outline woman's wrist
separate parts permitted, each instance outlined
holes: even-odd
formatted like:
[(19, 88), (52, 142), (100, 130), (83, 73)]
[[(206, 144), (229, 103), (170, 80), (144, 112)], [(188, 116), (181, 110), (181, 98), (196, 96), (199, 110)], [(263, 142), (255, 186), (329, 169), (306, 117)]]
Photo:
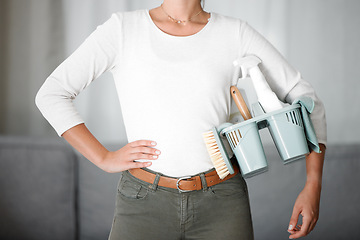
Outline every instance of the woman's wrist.
[(319, 179), (310, 178), (309, 180), (309, 177), (306, 181), (306, 182), (305, 186), (308, 187), (313, 188), (311, 189), (316, 189), (321, 190), (322, 186), (322, 180), (318, 178)]
[(112, 152), (107, 150), (103, 152), (100, 159), (99, 160), (97, 166), (98, 167), (104, 171), (109, 172), (110, 172), (108, 164), (109, 161), (108, 160), (111, 153)]

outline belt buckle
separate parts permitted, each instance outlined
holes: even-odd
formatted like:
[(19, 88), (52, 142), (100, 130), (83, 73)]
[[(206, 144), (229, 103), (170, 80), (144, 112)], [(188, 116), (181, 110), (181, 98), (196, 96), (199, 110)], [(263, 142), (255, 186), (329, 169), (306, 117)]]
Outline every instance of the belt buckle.
[(184, 190), (180, 189), (179, 184), (181, 180), (184, 180), (192, 178), (191, 176), (184, 176), (186, 177), (182, 177), (178, 178), (177, 183), (176, 181), (176, 186), (180, 193), (190, 192), (192, 190)]

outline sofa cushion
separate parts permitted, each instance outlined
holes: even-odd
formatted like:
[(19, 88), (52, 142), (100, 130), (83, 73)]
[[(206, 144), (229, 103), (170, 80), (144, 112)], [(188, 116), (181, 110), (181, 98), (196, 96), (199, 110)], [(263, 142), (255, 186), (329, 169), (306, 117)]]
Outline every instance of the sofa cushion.
[[(117, 189), (117, 185), (120, 177), (120, 173), (107, 173), (97, 167), (83, 156), (79, 156), (79, 161), (79, 217), (80, 223), (79, 236), (81, 240), (92, 240), (107, 239), (111, 229), (115, 207)], [(124, 146), (123, 145), (113, 144), (104, 144), (107, 149), (114, 151)]]
[(20, 239), (24, 240), (31, 239), (68, 239), (66, 240), (77, 239), (76, 195), (76, 185), (77, 160), (76, 156), (70, 147), (65, 145), (62, 139), (50, 139), (26, 137), (10, 137), (0, 137), (0, 190), (1, 194), (0, 201), (0, 239)]

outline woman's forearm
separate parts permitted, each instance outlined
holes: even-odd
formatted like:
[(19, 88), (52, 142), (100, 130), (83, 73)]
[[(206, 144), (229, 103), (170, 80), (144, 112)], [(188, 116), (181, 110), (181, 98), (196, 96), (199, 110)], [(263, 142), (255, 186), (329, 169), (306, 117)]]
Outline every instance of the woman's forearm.
[(326, 148), (324, 144), (319, 144), (320, 146), (321, 153), (317, 153), (313, 150), (306, 158), (306, 167), (307, 177), (306, 184), (310, 184), (321, 188), (324, 159), (325, 153)]
[(92, 134), (84, 124), (79, 124), (63, 133), (62, 136), (67, 142), (85, 157), (97, 166), (100, 167), (103, 160), (108, 152), (108, 151)]

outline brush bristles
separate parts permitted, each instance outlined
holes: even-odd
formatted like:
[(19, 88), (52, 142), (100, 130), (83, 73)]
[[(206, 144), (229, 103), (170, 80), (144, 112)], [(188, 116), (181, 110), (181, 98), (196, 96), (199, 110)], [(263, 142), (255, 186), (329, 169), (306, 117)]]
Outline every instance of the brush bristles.
[(212, 131), (209, 131), (202, 134), (209, 154), (217, 173), (221, 179), (225, 178), (228, 174), (230, 174), (226, 165), (225, 161), (222, 156), (219, 148), (213, 133)]

